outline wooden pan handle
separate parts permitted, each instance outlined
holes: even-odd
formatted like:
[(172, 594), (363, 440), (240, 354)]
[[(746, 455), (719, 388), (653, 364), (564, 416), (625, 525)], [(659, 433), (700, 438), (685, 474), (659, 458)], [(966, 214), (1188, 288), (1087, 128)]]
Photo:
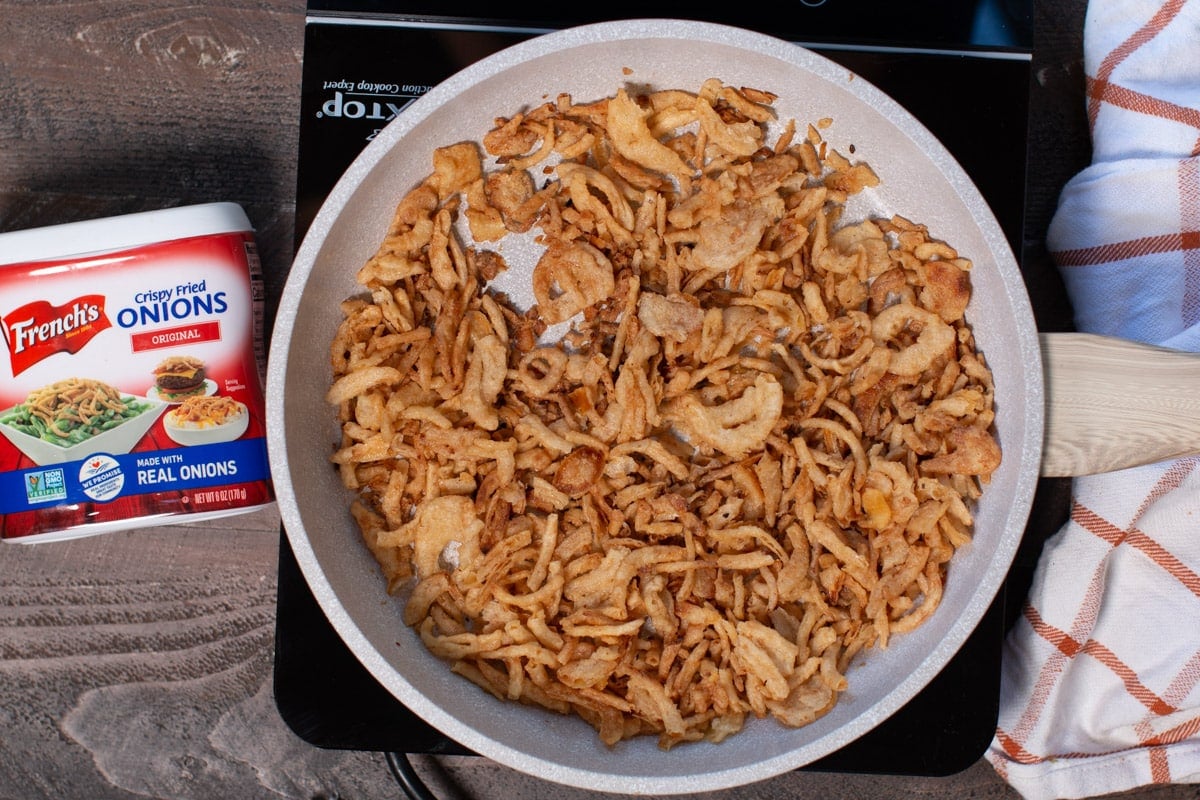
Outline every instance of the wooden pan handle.
[(1046, 390), (1046, 411), (1042, 475), (1056, 477), (1087, 475), (1127, 468), (1200, 452), (1200, 354), (1173, 350), (1105, 336), (1076, 333), (1042, 333), (1040, 339)]

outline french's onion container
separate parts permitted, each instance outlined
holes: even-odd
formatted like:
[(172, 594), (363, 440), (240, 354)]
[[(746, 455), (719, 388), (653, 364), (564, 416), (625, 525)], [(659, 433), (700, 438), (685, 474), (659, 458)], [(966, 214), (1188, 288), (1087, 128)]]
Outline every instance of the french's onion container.
[(209, 203), (78, 222), (0, 234), (0, 324), (5, 346), (0, 358), (0, 539), (9, 542), (44, 542), (151, 525), (198, 521), (251, 511), (274, 502), (266, 449), (263, 392), (263, 281), (251, 223), (236, 203)]

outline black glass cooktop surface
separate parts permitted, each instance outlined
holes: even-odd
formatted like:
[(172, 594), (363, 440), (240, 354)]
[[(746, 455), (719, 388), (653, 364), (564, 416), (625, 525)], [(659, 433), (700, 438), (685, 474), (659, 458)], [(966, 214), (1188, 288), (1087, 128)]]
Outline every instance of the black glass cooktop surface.
[[(1007, 2), (931, 2), (919, 13), (906, 4), (810, 0), (772, 9), (771, 19), (761, 22), (713, 15), (704, 19), (754, 29), (799, 43), (855, 71), (905, 106), (955, 155), (988, 201), (1018, 256), (1022, 251), (1031, 44), (1026, 4)], [(542, 18), (529, 11), (522, 17), (494, 19), (494, 4), (456, 4), (454, 16), (438, 8), (367, 0), (310, 1), (305, 35), (295, 238), (299, 242), (338, 177), (378, 131), (425, 91), (458, 70), (506, 46), (553, 29), (611, 17)], [(307, 587), (285, 536), (281, 531), (274, 686), (277, 705), (286, 722), (300, 737), (319, 747), (360, 750), (466, 754), (470, 752), (431, 727), (384, 690), (341, 642)], [(949, 775), (975, 763), (991, 740), (997, 716), (1001, 642), (1032, 568), (1032, 557), (1019, 557), (1007, 585), (960, 652), (921, 693), (874, 731), (805, 769), (928, 775)], [(1041, 539), (1057, 525), (1055, 504), (1035, 503), (1031, 537)], [(680, 17), (670, 5), (645, 2), (635, 8), (640, 17)]]

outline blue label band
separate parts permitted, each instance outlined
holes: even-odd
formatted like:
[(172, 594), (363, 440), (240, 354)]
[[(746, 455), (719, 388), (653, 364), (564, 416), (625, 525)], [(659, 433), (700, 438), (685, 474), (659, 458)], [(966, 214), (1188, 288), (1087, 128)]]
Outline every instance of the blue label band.
[(260, 437), (224, 443), (114, 455), (98, 452), (85, 459), (0, 474), (0, 514), (34, 510), (52, 505), (110, 501), (118, 498), (167, 491), (181, 491), (270, 480), (264, 439)]

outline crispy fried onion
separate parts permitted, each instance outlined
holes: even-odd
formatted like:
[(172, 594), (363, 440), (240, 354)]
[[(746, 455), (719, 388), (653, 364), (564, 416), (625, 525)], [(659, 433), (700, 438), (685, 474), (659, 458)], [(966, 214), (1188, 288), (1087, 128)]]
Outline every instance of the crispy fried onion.
[[(699, 91), (627, 92), (581, 106), (566, 95), (498, 122), (479, 146), (457, 143), (434, 154), (432, 175), (402, 200), (378, 251), (359, 273), (364, 296), (347, 300), (330, 354), (335, 378), (327, 397), (339, 410), (342, 437), (332, 459), (357, 497), (351, 511), (392, 592), (405, 595), (404, 619), (434, 653), (493, 695), (582, 716), (607, 744), (643, 734), (657, 735), (661, 746), (729, 737), (755, 716), (801, 727), (829, 711), (847, 686), (847, 667), (855, 656), (917, 626), (937, 609), (951, 556), (972, 536), (972, 505), (1001, 459), (993, 428), (993, 385), (966, 323), (970, 262), (919, 225), (899, 217), (845, 223), (845, 197), (878, 181), (868, 166), (842, 158), (812, 125), (801, 138), (792, 123), (768, 143), (774, 95), (708, 80)], [(530, 272), (536, 307), (522, 312), (488, 285), (508, 264), (484, 243), (534, 229), (546, 252)], [(548, 326), (566, 322), (569, 329), (558, 341), (542, 341)], [(474, 241), (451, 221), (465, 213)]]

